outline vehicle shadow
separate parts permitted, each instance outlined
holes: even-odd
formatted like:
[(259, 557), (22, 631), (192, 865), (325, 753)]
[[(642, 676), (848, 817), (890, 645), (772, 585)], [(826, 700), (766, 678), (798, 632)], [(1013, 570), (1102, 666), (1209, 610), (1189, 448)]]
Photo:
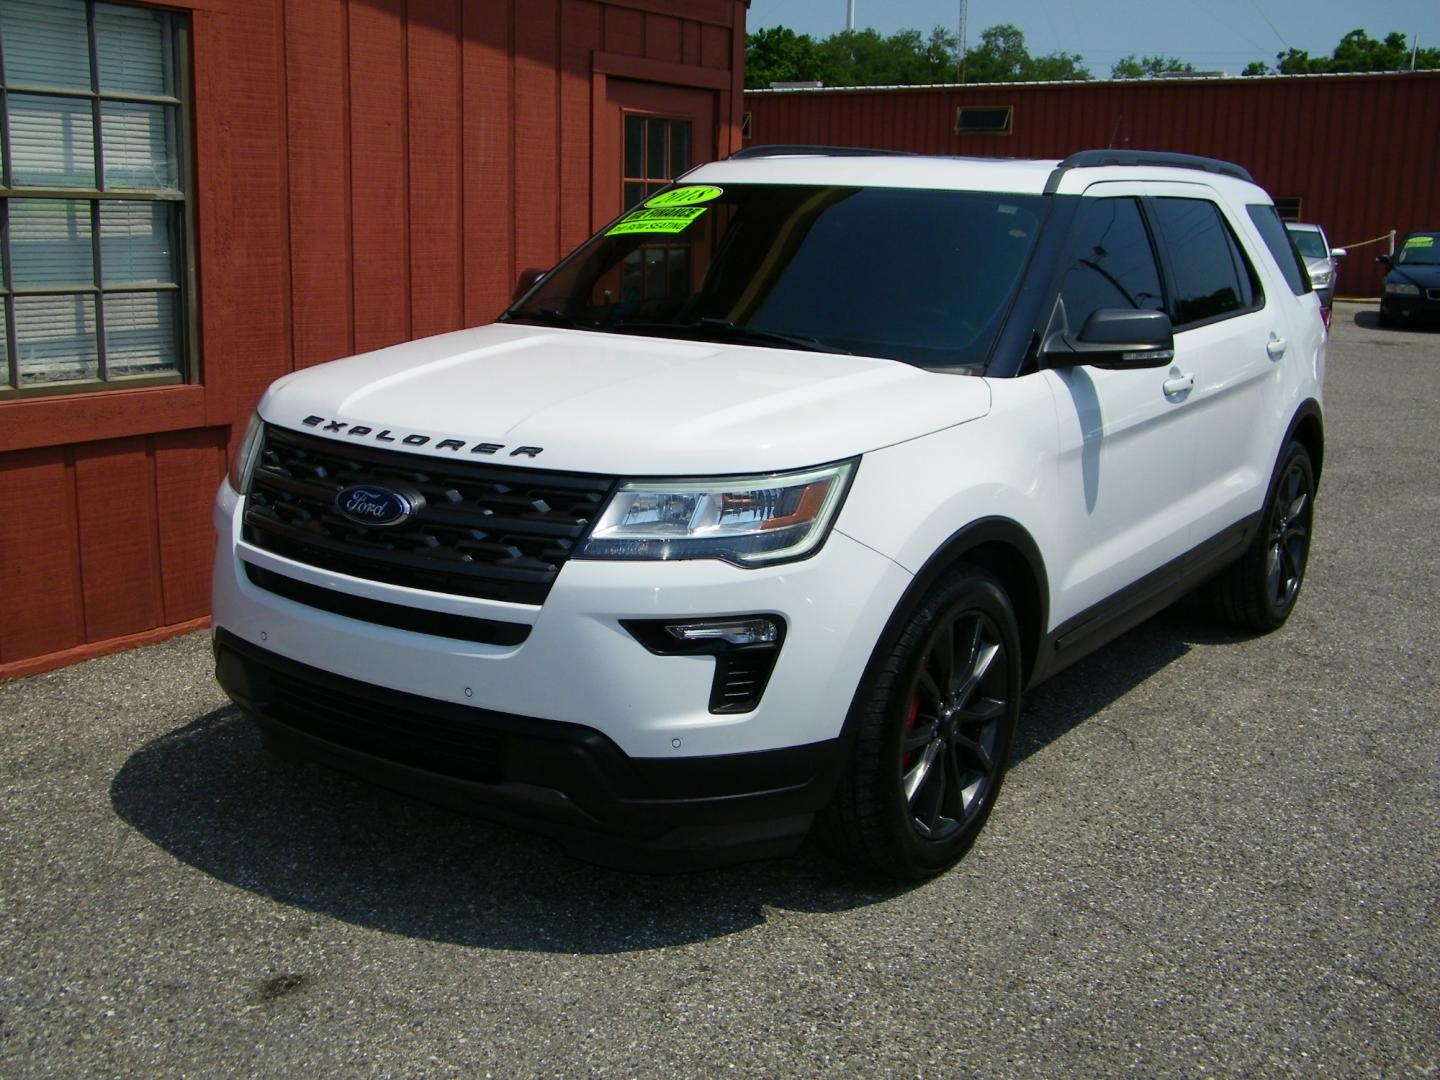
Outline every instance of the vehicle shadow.
[[(892, 899), (913, 886), (870, 881), (809, 845), (791, 859), (688, 874), (646, 875), (608, 871), (568, 858), (553, 842), (406, 798), (315, 765), (294, 765), (264, 753), (257, 730), (230, 706), (197, 718), (141, 747), (123, 765), (111, 783), (111, 804), (120, 817), (163, 850), (222, 881), (327, 917), (410, 937), (482, 948), (598, 954), (680, 945), (729, 935), (761, 924), (779, 912), (838, 912)], [(1036, 690), (1028, 699), (1015, 757), (1019, 762), (1041, 750), (1200, 641), (1239, 638), (1206, 638), (1203, 626), (1180, 616), (1162, 615)]]
[(1380, 325), (1378, 309), (1368, 309), (1355, 312), (1353, 316), (1353, 324), (1366, 329), (1386, 329)]

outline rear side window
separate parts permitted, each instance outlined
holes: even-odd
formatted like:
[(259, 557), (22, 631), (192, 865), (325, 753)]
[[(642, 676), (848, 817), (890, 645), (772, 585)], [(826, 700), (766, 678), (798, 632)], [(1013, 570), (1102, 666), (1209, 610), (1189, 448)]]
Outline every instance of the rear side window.
[(1164, 310), (1164, 299), (1152, 245), (1136, 200), (1132, 198), (1082, 198), (1063, 260), (1064, 271), (1060, 290), (1069, 327), (1078, 332), (1093, 312), (1102, 309)]
[(1176, 328), (1242, 313), (1256, 306), (1257, 289), (1252, 270), (1215, 204), (1203, 199), (1160, 197), (1153, 200), (1154, 213), (1162, 243), (1166, 249), (1172, 284), (1171, 317)]
[(1306, 270), (1297, 252), (1291, 235), (1284, 225), (1275, 206), (1267, 204), (1247, 204), (1247, 211), (1289, 286), (1296, 295), (1303, 295), (1312, 289)]

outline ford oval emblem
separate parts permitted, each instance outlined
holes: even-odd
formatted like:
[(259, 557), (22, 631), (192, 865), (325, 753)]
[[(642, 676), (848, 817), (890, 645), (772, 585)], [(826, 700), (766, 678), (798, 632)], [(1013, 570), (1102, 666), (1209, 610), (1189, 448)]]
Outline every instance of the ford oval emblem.
[(358, 484), (343, 488), (336, 496), (335, 506), (345, 518), (359, 525), (383, 528), (399, 526), (412, 518), (424, 504), (424, 498), (417, 492), (403, 492), (376, 485)]

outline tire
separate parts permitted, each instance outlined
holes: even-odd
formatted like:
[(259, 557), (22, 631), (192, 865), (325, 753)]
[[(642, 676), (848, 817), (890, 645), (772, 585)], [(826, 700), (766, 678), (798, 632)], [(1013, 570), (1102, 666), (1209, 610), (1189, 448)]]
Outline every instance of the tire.
[(1219, 612), (1228, 623), (1266, 634), (1285, 624), (1297, 601), (1308, 562), (1316, 488), (1311, 458), (1300, 442), (1290, 442), (1281, 456), (1262, 515), (1261, 529), (1244, 554), (1217, 579), (1214, 597)]
[(1395, 324), (1393, 317), (1388, 314), (1383, 307), (1379, 309), (1377, 321), (1379, 326), (1383, 328), (1392, 328)]
[(1000, 791), (1018, 720), (1022, 685), (1020, 636), (1011, 602), (997, 582), (982, 570), (961, 564), (934, 586), (913, 611), (896, 645), (857, 694), (853, 716), (855, 739), (848, 767), (821, 822), (822, 835), (833, 852), (863, 868), (890, 877), (917, 881), (950, 868), (972, 845)]

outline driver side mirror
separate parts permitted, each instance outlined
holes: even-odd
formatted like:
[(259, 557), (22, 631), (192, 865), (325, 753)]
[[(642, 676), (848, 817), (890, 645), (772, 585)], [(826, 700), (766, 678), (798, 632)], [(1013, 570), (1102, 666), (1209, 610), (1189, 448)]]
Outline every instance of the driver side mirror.
[(532, 267), (524, 269), (520, 273), (512, 300), (517, 301), (534, 287), (545, 275), (547, 271), (541, 268)]
[(1346, 248), (1340, 247), (1331, 249), (1330, 254), (1332, 258), (1339, 258), (1347, 256), (1348, 252)]
[(1088, 365), (1112, 369), (1149, 368), (1165, 366), (1174, 360), (1173, 328), (1167, 314), (1158, 311), (1123, 309), (1100, 309), (1090, 315), (1078, 335), (1062, 329), (1050, 334), (1045, 340), (1042, 350), (1043, 359), (1051, 366)]
[(1392, 256), (1388, 254), (1381, 254), (1376, 256), (1376, 261), (1388, 266), (1392, 265)]

